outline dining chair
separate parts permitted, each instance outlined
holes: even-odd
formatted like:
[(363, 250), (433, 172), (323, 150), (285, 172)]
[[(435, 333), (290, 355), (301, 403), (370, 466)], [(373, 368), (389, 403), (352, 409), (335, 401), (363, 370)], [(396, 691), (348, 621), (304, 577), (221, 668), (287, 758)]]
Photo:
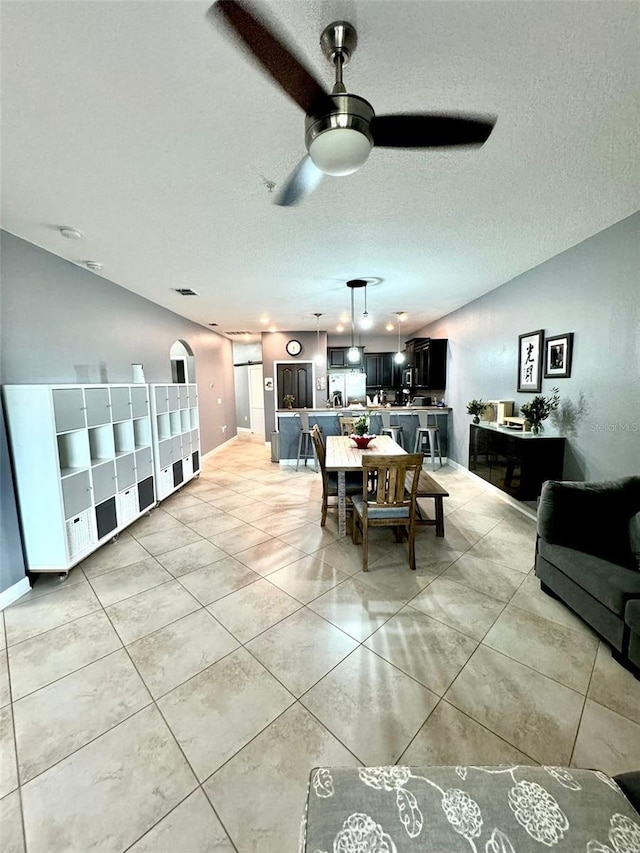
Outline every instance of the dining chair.
[[(315, 424), (311, 431), (311, 435), (317, 459), (319, 463), (321, 472), (323, 489), (322, 506), (321, 526), (325, 526), (328, 507), (328, 497), (338, 497), (338, 476), (336, 472), (327, 472), (325, 463), (326, 455), (325, 445), (319, 427)], [(346, 473), (345, 478), (345, 489), (347, 497), (361, 493), (362, 487), (361, 475), (357, 473)], [(347, 504), (348, 511), (351, 504)]]
[(311, 438), (311, 428), (309, 422), (309, 413), (305, 412), (295, 413), (295, 417), (299, 419), (299, 436), (297, 452), (296, 471), (298, 470), (300, 460), (303, 459), (306, 468), (308, 458), (314, 458), (314, 469), (317, 473), (317, 462), (313, 450), (313, 446)]
[(356, 419), (356, 418), (348, 416), (339, 416), (340, 434), (344, 436), (349, 436), (353, 433), (353, 429)]
[[(369, 527), (389, 526), (395, 528), (396, 538), (400, 541), (399, 531), (404, 527), (408, 532), (409, 565), (412, 570), (416, 569), (415, 552), (416, 497), (423, 457), (421, 453), (398, 455), (378, 455), (364, 456), (361, 490), (359, 494), (352, 497), (353, 510), (352, 539), (357, 544), (361, 536), (363, 549), (363, 571), (368, 571), (368, 535)], [(369, 491), (368, 485), (374, 477), (376, 485), (374, 491)]]

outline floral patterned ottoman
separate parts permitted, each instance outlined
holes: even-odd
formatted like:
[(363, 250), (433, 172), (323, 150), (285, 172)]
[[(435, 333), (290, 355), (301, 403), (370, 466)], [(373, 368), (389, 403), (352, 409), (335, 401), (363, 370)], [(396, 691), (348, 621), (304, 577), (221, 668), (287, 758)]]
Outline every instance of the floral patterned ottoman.
[(306, 810), (302, 825), (300, 853), (471, 853), (531, 853), (549, 848), (576, 853), (640, 853), (640, 817), (615, 781), (599, 771), (534, 766), (424, 767), (391, 766), (383, 767), (316, 768), (311, 772)]

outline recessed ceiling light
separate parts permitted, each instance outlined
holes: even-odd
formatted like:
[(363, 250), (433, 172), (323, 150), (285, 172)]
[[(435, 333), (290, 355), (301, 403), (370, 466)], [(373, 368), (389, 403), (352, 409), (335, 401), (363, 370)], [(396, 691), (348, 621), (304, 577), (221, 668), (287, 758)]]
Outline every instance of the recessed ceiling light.
[(276, 327), (272, 325), (272, 326), (269, 327), (269, 332), (274, 333), (277, 331)]
[(388, 323), (387, 323), (385, 328), (386, 328), (387, 331), (393, 331), (394, 329), (394, 324), (390, 322)]
[(89, 269), (93, 271), (98, 271), (103, 268), (103, 264), (97, 261), (87, 260), (89, 261), (85, 261), (85, 266)]
[(260, 323), (263, 325), (267, 325), (269, 322), (269, 317), (265, 316), (264, 316), (260, 318)]
[(344, 327), (341, 322), (336, 327), (336, 331), (339, 332), (340, 332), (344, 331)]
[(81, 239), (83, 235), (80, 231), (74, 228), (67, 226), (62, 226), (58, 228), (60, 235), (68, 239), (75, 240)]

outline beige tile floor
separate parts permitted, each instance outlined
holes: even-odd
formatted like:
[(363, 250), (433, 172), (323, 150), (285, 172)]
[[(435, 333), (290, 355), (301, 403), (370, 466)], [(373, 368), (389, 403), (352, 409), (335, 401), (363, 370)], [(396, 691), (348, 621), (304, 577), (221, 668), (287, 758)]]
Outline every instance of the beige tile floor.
[(599, 768), (610, 774), (640, 768), (640, 683), (613, 661), (607, 646), (564, 606), (542, 594), (532, 573), (535, 523), (471, 479), (446, 466), (435, 473), (452, 494), (446, 502), (446, 538), (436, 539), (433, 528), (421, 528), (417, 540), (418, 570), (413, 574), (389, 530), (374, 531), (369, 574), (360, 572), (360, 549), (338, 535), (334, 517), (319, 528), (321, 480), (311, 469), (298, 471), (271, 463), (263, 443), (243, 437), (206, 460), (202, 475), (73, 570), (65, 582), (41, 575), (30, 594), (4, 612), (0, 644), (0, 832), (2, 853), (84, 853), (88, 851), (148, 853), (282, 853), (295, 850), (309, 769), (320, 764), (550, 763)]

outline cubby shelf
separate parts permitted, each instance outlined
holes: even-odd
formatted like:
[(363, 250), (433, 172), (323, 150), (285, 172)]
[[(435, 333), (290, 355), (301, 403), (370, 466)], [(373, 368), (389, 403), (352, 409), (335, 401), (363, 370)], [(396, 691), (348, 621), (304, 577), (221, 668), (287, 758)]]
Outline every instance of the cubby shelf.
[(155, 503), (155, 487), (152, 464), (149, 389), (146, 385), (103, 384), (99, 385), (6, 385), (3, 393), (27, 566), (31, 572), (65, 572), (123, 529)]
[(177, 384), (161, 385), (150, 385), (151, 415), (154, 467), (157, 486), (158, 500), (162, 500), (199, 473), (200, 465), (199, 421), (197, 403), (197, 388), (195, 384)]

